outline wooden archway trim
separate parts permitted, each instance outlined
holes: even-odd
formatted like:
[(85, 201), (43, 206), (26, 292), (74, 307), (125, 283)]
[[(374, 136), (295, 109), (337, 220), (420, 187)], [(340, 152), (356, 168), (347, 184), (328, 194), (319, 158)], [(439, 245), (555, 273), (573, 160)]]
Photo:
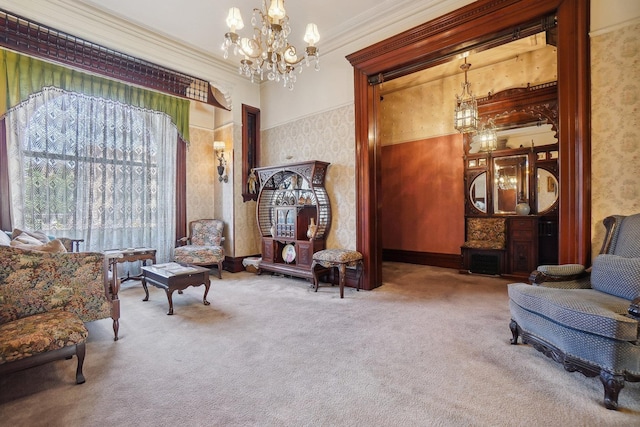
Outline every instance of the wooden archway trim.
[(377, 128), (379, 104), (378, 88), (369, 81), (379, 81), (384, 73), (399, 69), (417, 71), (422, 63), (426, 67), (442, 58), (489, 40), (497, 34), (555, 13), (558, 21), (558, 68), (559, 138), (560, 159), (559, 163), (560, 191), (559, 226), (559, 262), (588, 264), (590, 260), (590, 140), (589, 41), (588, 37), (589, 3), (582, 0), (481, 0), (347, 56), (354, 69), (356, 158), (357, 222), (357, 248), (364, 256), (363, 288), (372, 289), (382, 284), (382, 253), (380, 225), (381, 214), (380, 175), (380, 136)]

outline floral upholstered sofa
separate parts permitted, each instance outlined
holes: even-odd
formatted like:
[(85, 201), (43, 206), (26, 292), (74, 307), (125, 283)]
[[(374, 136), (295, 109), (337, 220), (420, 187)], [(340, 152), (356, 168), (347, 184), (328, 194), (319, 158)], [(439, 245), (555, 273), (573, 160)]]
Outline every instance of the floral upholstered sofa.
[(49, 253), (0, 245), (0, 374), (21, 370), (55, 360), (77, 356), (76, 382), (80, 384), (85, 381), (82, 371), (85, 352), (85, 341), (88, 335), (84, 322), (113, 317), (114, 337), (118, 340), (119, 302), (117, 294), (118, 283), (108, 278), (109, 260), (100, 253)]

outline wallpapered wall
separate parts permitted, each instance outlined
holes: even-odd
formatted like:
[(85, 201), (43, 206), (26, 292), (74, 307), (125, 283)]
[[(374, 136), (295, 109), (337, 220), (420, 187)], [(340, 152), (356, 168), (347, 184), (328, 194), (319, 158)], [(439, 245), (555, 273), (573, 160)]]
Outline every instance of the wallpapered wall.
[(355, 125), (353, 104), (323, 112), (263, 131), (261, 135), (261, 166), (270, 166), (312, 160), (325, 161), (331, 163), (327, 171), (326, 187), (331, 202), (332, 216), (331, 228), (325, 245), (330, 248), (356, 249), (355, 174)]
[(614, 214), (628, 215), (640, 212), (640, 85), (637, 68), (640, 63), (640, 22), (591, 38), (592, 62), (592, 217), (592, 254), (597, 254), (604, 238), (604, 228), (601, 223), (605, 217)]
[(234, 244), (233, 253), (235, 257), (258, 255), (261, 253), (261, 236), (257, 225), (256, 216), (256, 201), (243, 202), (242, 191), (242, 128), (239, 124), (228, 130), (233, 133), (234, 149), (234, 153), (238, 153), (234, 157), (233, 168), (232, 172), (233, 176), (235, 192), (233, 201), (234, 231)]
[(214, 157), (212, 141), (213, 141), (213, 131), (206, 129), (191, 126), (189, 130), (190, 132), (190, 142), (187, 151), (187, 170), (186, 185), (187, 223), (196, 219), (213, 218), (214, 212), (214, 183), (217, 176), (215, 164), (212, 160)]

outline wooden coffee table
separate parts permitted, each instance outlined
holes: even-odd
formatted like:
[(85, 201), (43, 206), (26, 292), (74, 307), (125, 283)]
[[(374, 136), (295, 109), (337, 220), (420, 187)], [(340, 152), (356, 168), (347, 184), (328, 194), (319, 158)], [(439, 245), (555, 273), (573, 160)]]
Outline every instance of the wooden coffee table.
[(173, 306), (172, 295), (177, 289), (180, 293), (189, 286), (196, 286), (205, 285), (205, 290), (203, 300), (203, 305), (210, 305), (206, 298), (209, 290), (210, 285), (209, 274), (210, 270), (203, 267), (187, 264), (170, 262), (172, 263), (158, 264), (147, 266), (143, 266), (141, 280), (146, 295), (143, 301), (149, 301), (149, 295), (147, 282), (157, 287), (165, 290), (168, 299), (169, 307), (168, 315), (173, 315)]

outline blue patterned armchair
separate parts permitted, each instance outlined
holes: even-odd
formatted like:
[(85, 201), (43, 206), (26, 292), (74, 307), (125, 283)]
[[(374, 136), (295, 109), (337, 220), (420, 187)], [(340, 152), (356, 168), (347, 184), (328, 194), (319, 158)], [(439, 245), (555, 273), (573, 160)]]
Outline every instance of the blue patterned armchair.
[(531, 276), (532, 285), (521, 283), (509, 284), (508, 289), (511, 319), (512, 344), (517, 344), (518, 338), (563, 365), (567, 371), (578, 371), (589, 377), (599, 376), (604, 386), (604, 404), (609, 409), (617, 409), (619, 393), (626, 381), (635, 382), (640, 380), (640, 213), (629, 216), (610, 216), (603, 221), (607, 231), (602, 249), (589, 270), (577, 264), (554, 266), (540, 266)]
[(218, 271), (218, 278), (222, 278), (221, 273), (225, 256), (222, 243), (225, 239), (222, 234), (223, 234), (224, 225), (223, 221), (214, 219), (202, 219), (189, 222), (189, 236), (178, 240), (178, 246), (174, 250), (174, 261), (179, 262), (196, 265), (205, 266), (217, 265)]

